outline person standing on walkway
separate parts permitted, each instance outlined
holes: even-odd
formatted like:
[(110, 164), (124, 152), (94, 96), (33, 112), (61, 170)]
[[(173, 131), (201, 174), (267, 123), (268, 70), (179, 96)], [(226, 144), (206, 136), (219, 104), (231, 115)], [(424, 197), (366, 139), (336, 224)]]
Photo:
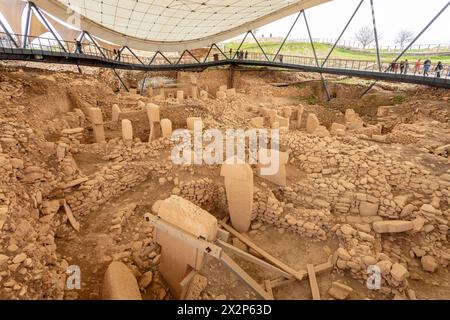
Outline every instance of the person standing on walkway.
[(245, 60), (247, 60), (248, 56), (248, 51), (245, 51)]
[(405, 63), (406, 62), (402, 61), (400, 63), (400, 74), (403, 74), (404, 73)]
[(233, 53), (233, 49), (231, 48), (230, 47), (229, 54), (230, 59), (233, 58), (232, 53)]
[(415, 74), (420, 73), (421, 63), (421, 59), (418, 59), (415, 65), (414, 71), (414, 75), (417, 75)]
[(404, 63), (404, 73), (405, 75), (408, 74), (409, 68), (409, 62), (407, 58)]
[(431, 61), (432, 60), (428, 59), (426, 60), (425, 60), (424, 64), (424, 68), (423, 75), (425, 76), (429, 76), (429, 70), (431, 66)]
[(443, 62), (439, 61), (435, 68), (436, 76), (436, 77), (440, 78), (441, 77), (441, 73), (444, 68), (442, 63)]
[(75, 53), (79, 54), (83, 54), (82, 47), (82, 45), (81, 41), (80, 41), (76, 39), (75, 38), (76, 48)]

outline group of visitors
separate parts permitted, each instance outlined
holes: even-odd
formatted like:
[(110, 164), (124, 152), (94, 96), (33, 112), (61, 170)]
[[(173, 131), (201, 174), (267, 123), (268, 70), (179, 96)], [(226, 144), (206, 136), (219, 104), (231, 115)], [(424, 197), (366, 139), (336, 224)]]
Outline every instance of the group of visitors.
[[(237, 59), (241, 60), (248, 59), (248, 51), (238, 50), (237, 49), (236, 55)], [(230, 58), (233, 58), (233, 49), (230, 48), (229, 53)]]
[[(432, 63), (430, 59), (427, 59), (422, 63), (421, 59), (418, 59), (414, 67), (414, 75), (419, 74), (423, 74), (423, 76), (429, 76), (432, 68)], [(408, 59), (399, 62), (393, 61), (390, 65), (388, 69), (389, 72), (398, 73), (400, 70), (400, 74), (408, 74), (410, 64), (409, 63)], [(443, 69), (444, 71), (444, 66), (440, 60), (434, 68), (434, 71), (437, 78), (442, 77)]]

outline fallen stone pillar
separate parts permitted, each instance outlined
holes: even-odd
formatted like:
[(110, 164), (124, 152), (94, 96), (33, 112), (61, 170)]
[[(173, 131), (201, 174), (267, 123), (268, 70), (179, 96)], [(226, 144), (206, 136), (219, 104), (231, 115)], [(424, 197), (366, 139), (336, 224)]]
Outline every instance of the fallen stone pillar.
[(222, 165), (221, 174), (225, 179), (225, 186), (231, 222), (234, 228), (240, 232), (247, 232), (250, 226), (253, 206), (253, 197), (254, 189), (253, 172), (249, 164), (238, 162), (237, 158), (234, 157), (229, 159)]
[(282, 110), (282, 114), (284, 118), (286, 118), (290, 119), (292, 115), (293, 111), (292, 113), (292, 108), (290, 107), (284, 107)]
[(112, 262), (109, 266), (105, 274), (103, 282), (102, 293), (102, 299), (105, 300), (142, 300), (142, 299), (137, 281), (131, 270), (127, 266), (121, 262)]
[[(180, 283), (191, 271), (192, 269), (200, 271), (204, 264), (206, 254), (193, 247), (189, 244), (156, 228), (155, 237), (156, 241), (161, 247), (161, 257), (159, 270), (168, 284), (175, 299), (182, 299), (183, 289)], [(167, 199), (158, 201), (153, 205), (153, 211), (164, 221), (196, 237), (201, 237), (208, 241), (214, 242), (216, 240), (218, 229), (217, 219), (209, 213), (185, 199), (174, 195)]]
[(286, 166), (288, 162), (289, 158), (289, 154), (286, 152), (281, 152), (277, 150), (261, 149), (260, 152), (264, 154), (267, 159), (263, 159), (259, 158), (258, 167), (258, 175), (263, 178), (279, 186), (285, 187), (287, 184), (287, 175)]
[(103, 117), (101, 109), (97, 108), (91, 108), (90, 111), (90, 116), (93, 127), (94, 138), (97, 143), (105, 142), (105, 135)]
[(410, 221), (393, 220), (391, 221), (377, 221), (373, 223), (373, 228), (375, 232), (380, 233), (398, 233), (405, 232), (413, 230), (414, 226), (412, 222)]
[(113, 122), (117, 122), (119, 119), (119, 118), (121, 111), (118, 105), (116, 104), (115, 103), (112, 107), (112, 120)]
[(165, 138), (170, 138), (172, 134), (172, 124), (171, 120), (167, 119), (162, 119), (161, 122), (162, 136)]
[(132, 144), (133, 138), (133, 129), (132, 124), (130, 120), (129, 120), (126, 119), (122, 120), (122, 135), (125, 145), (129, 146)]

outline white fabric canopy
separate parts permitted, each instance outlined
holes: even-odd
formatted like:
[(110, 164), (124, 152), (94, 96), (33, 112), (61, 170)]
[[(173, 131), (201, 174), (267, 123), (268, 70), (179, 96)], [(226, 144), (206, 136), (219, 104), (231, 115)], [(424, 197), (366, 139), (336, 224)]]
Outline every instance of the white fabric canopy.
[(105, 40), (122, 45), (127, 45), (135, 49), (148, 50), (176, 51), (206, 46), (225, 40), (302, 10), (332, 0), (88, 0), (35, 0), (36, 5), (53, 15), (67, 21), (71, 20), (69, 8), (81, 15), (81, 28)]

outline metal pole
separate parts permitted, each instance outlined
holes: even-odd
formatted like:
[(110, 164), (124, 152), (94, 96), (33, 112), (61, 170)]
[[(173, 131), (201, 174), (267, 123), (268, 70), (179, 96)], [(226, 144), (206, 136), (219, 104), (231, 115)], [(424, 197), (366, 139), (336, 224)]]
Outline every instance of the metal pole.
[[(282, 49), (284, 45), (291, 33), (302, 13), (302, 11), (301, 11), (296, 18), (290, 29), (288, 33), (284, 39), (275, 56), (274, 57), (273, 61), (275, 61)], [(363, 1), (365, 0), (361, 0)]]
[(266, 53), (253, 33), (252, 31), (249, 31), (250, 33), (253, 37), (260, 49), (263, 53), (267, 60), (267, 61), (271, 61), (270, 60), (267, 55)]
[(0, 25), (4, 31), (7, 35), (10, 40), (16, 47), (16, 48), (20, 48), (19, 47), (17, 43), (14, 39), (1, 20), (0, 21)]
[(377, 59), (380, 73), (382, 70), (381, 62), (380, 51), (379, 46), (377, 29), (376, 25), (375, 12), (374, 7), (373, 0), (370, 0), (372, 14), (373, 24), (374, 33), (376, 46)]
[(60, 41), (48, 22), (42, 14), (37, 6), (32, 2), (30, 2), (30, 6), (35, 9), (40, 18), (42, 19), (46, 27), (52, 34), (58, 43), (65, 53), (67, 53), (67, 51), (66, 49)]
[[(434, 17), (422, 30), (413, 40), (397, 57), (393, 62), (397, 62), (411, 47), (423, 34), (439, 17), (448, 7), (450, 5), (450, 1), (448, 1), (448, 2)], [(369, 88), (362, 93), (361, 97), (363, 96), (373, 88), (373, 86), (379, 81), (374, 81), (369, 87)], [(387, 72), (388, 69), (387, 69), (383, 72)]]
[(142, 64), (143, 65), (145, 65), (141, 59), (127, 46), (124, 46), (121, 50), (121, 54), (125, 48), (126, 49)]
[(25, 32), (23, 46), (24, 50), (26, 48), (28, 40), (30, 26), (31, 16), (31, 6), (29, 3), (28, 8), (28, 10), (26, 19)]
[(116, 69), (112, 68), (114, 69), (112, 69), (119, 80), (127, 92), (129, 92), (129, 89), (128, 88), (120, 76), (117, 72)]
[(245, 41), (247, 37), (250, 32), (251, 31), (248, 31), (245, 36), (238, 48), (235, 53), (233, 57), (233, 59), (235, 59), (237, 54)]
[[(316, 52), (309, 27), (305, 11), (303, 11), (303, 14), (306, 26), (310, 41), (310, 43), (312, 47), (316, 64), (319, 69), (321, 69), (321, 68), (318, 61)], [(327, 96), (327, 100), (330, 101), (331, 99), (329, 91), (325, 80), (323, 76), (322, 72), (319, 71), (324, 89)]]
[(348, 21), (346, 25), (336, 41), (328, 54), (325, 59), (322, 65), (322, 69), (326, 63), (334, 50), (338, 44), (343, 35), (348, 28), (350, 24), (354, 18), (356, 14), (359, 10), (361, 6), (365, 0), (361, 0), (357, 7)]

